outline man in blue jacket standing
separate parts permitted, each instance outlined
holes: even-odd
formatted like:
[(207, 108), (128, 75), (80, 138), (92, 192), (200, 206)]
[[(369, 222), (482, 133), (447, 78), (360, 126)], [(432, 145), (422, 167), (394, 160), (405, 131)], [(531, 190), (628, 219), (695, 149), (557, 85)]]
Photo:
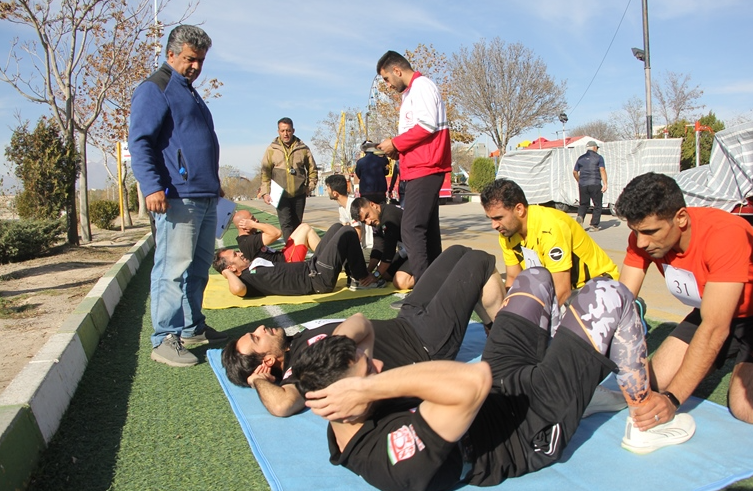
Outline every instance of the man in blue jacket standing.
[(216, 209), (218, 197), (222, 195), (218, 172), (219, 166), (219, 145), (210, 111), (192, 85), (201, 72), (206, 54), (212, 43), (208, 35), (196, 26), (181, 25), (171, 31), (166, 47), (167, 61), (133, 92), (129, 138), (133, 172), (145, 196), (148, 210), (153, 214), (156, 227), (154, 263), (151, 276), (151, 315), (153, 327), (151, 359), (176, 367), (194, 366), (199, 360), (183, 346), (226, 340), (226, 336), (206, 325), (201, 306), (214, 251), (214, 238), (217, 220)]

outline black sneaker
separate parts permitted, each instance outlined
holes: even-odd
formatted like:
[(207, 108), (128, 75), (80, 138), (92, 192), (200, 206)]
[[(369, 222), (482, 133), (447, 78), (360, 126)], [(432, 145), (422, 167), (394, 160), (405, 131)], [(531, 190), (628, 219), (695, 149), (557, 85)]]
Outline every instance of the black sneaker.
[(205, 326), (204, 331), (200, 334), (195, 335), (191, 337), (181, 337), (181, 341), (188, 346), (201, 345), (205, 345), (210, 343), (225, 342), (228, 338), (226, 334), (217, 331), (209, 326)]
[(188, 367), (198, 364), (198, 358), (185, 348), (179, 338), (172, 334), (168, 334), (163, 341), (158, 347), (152, 349), (151, 356), (152, 360), (175, 367)]

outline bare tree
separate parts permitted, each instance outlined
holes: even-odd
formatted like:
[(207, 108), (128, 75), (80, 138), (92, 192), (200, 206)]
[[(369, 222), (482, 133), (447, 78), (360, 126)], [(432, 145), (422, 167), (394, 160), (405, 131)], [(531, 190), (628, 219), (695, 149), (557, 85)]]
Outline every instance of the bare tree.
[(469, 175), (474, 158), (473, 147), (460, 143), (453, 143), (451, 149), (453, 164), (459, 170), (461, 169)]
[(510, 139), (529, 129), (551, 122), (565, 107), (564, 95), (566, 82), (558, 83), (547, 72), (547, 65), (529, 49), (518, 43), (506, 44), (498, 37), (489, 42), (482, 40), (474, 44), (471, 51), (462, 46), (459, 53), (454, 54), (450, 65), (454, 87), (457, 91), (457, 103), (464, 113), (472, 119), (472, 127), (489, 136), (503, 155)]
[[(131, 65), (129, 61), (138, 51), (139, 46), (150, 43), (148, 36), (152, 28), (153, 11), (151, 0), (139, 0), (132, 5), (123, 0), (15, 0), (11, 2), (0, 2), (0, 19), (31, 28), (35, 38), (21, 42), (16, 38), (11, 46), (8, 64), (0, 68), (0, 80), (9, 84), (30, 101), (47, 105), (52, 113), (52, 117), (69, 143), (75, 145), (82, 162), (79, 179), (80, 199), (79, 206), (82, 241), (92, 241), (88, 213), (88, 182), (86, 162), (88, 132), (101, 113), (108, 92), (122, 77), (126, 77)], [(68, 214), (68, 243), (79, 244), (74, 203), (73, 212)], [(190, 3), (177, 23), (183, 21), (194, 8)], [(161, 0), (156, 12), (162, 12), (168, 0)]]
[(572, 128), (567, 132), (572, 136), (589, 136), (604, 142), (618, 140), (618, 133), (613, 123), (608, 121), (599, 119), (600, 120), (594, 120)]
[[(339, 113), (329, 112), (326, 118), (319, 121), (312, 139), (312, 144), (322, 156), (319, 165), (323, 169), (328, 169), (342, 173), (351, 172), (360, 153), (360, 146), (366, 138), (365, 127), (360, 126), (364, 118), (357, 109), (349, 108)], [(376, 142), (371, 132), (369, 137)], [(327, 158), (331, 158), (331, 163), (327, 164)]]
[(613, 112), (611, 116), (614, 122), (619, 140), (630, 140), (645, 137), (645, 103), (637, 96), (633, 96), (623, 104), (621, 111)]
[(667, 126), (671, 125), (681, 119), (693, 120), (699, 115), (695, 113), (706, 106), (698, 102), (703, 95), (703, 91), (698, 84), (691, 88), (690, 83), (691, 76), (688, 74), (680, 74), (669, 71), (664, 73), (663, 80), (653, 86), (653, 95), (660, 112), (664, 119)]

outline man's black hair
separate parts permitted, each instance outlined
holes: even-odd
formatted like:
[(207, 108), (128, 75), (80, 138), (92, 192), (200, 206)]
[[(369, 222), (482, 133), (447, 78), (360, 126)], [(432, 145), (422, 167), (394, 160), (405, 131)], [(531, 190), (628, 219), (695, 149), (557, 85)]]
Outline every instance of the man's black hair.
[(330, 187), (331, 190), (336, 192), (343, 196), (347, 196), (347, 181), (344, 175), (340, 174), (334, 174), (329, 176), (325, 180), (325, 185)]
[(687, 207), (680, 187), (672, 177), (661, 174), (650, 172), (633, 178), (624, 189), (615, 203), (615, 211), (618, 216), (625, 219), (630, 223), (638, 223), (652, 215), (663, 220), (671, 220), (681, 208)]
[(292, 376), (297, 379), (296, 387), (303, 396), (308, 392), (322, 389), (343, 378), (347, 371), (356, 360), (356, 342), (347, 337), (335, 335), (323, 339), (305, 348), (292, 367)]
[(290, 127), (294, 127), (292, 119), (288, 117), (282, 117), (278, 122), (278, 126), (281, 124), (286, 124), (292, 126)]
[(397, 52), (390, 50), (383, 55), (378, 61), (376, 68), (376, 73), (381, 75), (382, 69), (387, 70), (394, 66), (404, 69), (413, 70), (407, 59)]
[(368, 198), (362, 197), (354, 199), (351, 205), (350, 212), (352, 219), (357, 221), (361, 221), (360, 216), (360, 210), (364, 208), (368, 208), (371, 202)]
[(228, 342), (222, 351), (221, 356), (222, 365), (225, 369), (228, 379), (236, 385), (243, 387), (248, 387), (247, 379), (262, 362), (264, 355), (254, 352), (247, 355), (240, 353), (237, 349), (238, 338)]
[(228, 267), (227, 263), (225, 259), (222, 254), (227, 251), (232, 249), (226, 247), (225, 248), (221, 248), (216, 251), (213, 258), (212, 265), (215, 270), (216, 271), (221, 274)]
[(500, 178), (485, 187), (482, 191), (480, 195), (481, 202), (484, 209), (496, 204), (500, 204), (508, 209), (514, 208), (518, 203), (522, 203), (527, 208), (528, 204), (525, 194), (518, 184), (508, 179)]

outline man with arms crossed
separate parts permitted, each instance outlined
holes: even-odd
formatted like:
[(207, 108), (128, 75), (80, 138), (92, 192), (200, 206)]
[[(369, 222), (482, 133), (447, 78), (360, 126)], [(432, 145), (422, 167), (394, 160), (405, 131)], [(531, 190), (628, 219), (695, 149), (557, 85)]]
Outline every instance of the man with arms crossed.
[(416, 283), (431, 263), (442, 252), (439, 216), (439, 193), (446, 173), (451, 171), (451, 160), (450, 134), (445, 107), (438, 89), (434, 82), (414, 71), (408, 61), (397, 52), (389, 51), (378, 60), (376, 71), (390, 87), (402, 95), (399, 122), (399, 136), (383, 140), (377, 147), (394, 160), (400, 159), (400, 179), (406, 182), (402, 235)]
[[(610, 371), (614, 371), (632, 413), (656, 398), (649, 385), (645, 338), (630, 291), (616, 281), (600, 277), (589, 282), (573, 300), (557, 330), (554, 317), (559, 311), (550, 272), (537, 266), (521, 273), (511, 287), (489, 335), (480, 363), (429, 361), (382, 372), (369, 342), (358, 343), (341, 336), (333, 336), (307, 347), (292, 369), (300, 391), (306, 395), (308, 408), (331, 421), (327, 431), (331, 463), (344, 466), (381, 490), (454, 490), (460, 482), (486, 487), (540, 469), (558, 461), (577, 428), (594, 388)], [(621, 446), (636, 453), (646, 453), (689, 440), (696, 428), (692, 417), (686, 413), (670, 417), (664, 412), (654, 413), (649, 423), (639, 424), (628, 415)]]
[(647, 173), (633, 179), (625, 188), (616, 202), (617, 213), (633, 232), (630, 237), (620, 279), (634, 294), (638, 294), (650, 263), (655, 263), (665, 278), (669, 291), (681, 301), (693, 309), (660, 346), (651, 361), (652, 385), (664, 394), (635, 415), (638, 420), (650, 419), (652, 412), (659, 410), (671, 415), (688, 398), (707, 374), (723, 365), (726, 359), (735, 357), (735, 363), (729, 385), (728, 402), (731, 413), (740, 420), (753, 424), (753, 356), (750, 349), (753, 344), (753, 228), (742, 218), (718, 209), (686, 207), (682, 192), (673, 178), (661, 174)]
[[(305, 347), (331, 335), (339, 334), (347, 336), (358, 342), (375, 342), (375, 349), (387, 369), (432, 359), (454, 359), (458, 352), (474, 309), (485, 323), (489, 323), (500, 307), (504, 297), (502, 280), (495, 268), (495, 258), (487, 253), (453, 245), (444, 252), (426, 272), (427, 281), (421, 282), (411, 294), (411, 302), (405, 304), (396, 319), (368, 321), (359, 313), (342, 323), (336, 322), (297, 334), (291, 338), (287, 337), (282, 329), (262, 326), (236, 340), (230, 341), (223, 350), (222, 361), (229, 379), (237, 385), (249, 385), (257, 390), (261, 401), (272, 414), (278, 416), (289, 416), (303, 409), (304, 400), (296, 388), (290, 368)], [(275, 382), (281, 379), (281, 386)]]
[(602, 276), (618, 280), (619, 273), (616, 265), (575, 220), (563, 212), (554, 209), (536, 205), (529, 206), (524, 192), (515, 182), (505, 179), (498, 179), (481, 192), (481, 202), (486, 214), (491, 220), (493, 228), (499, 232), (499, 242), (502, 249), (507, 272), (505, 285), (509, 288), (522, 270), (536, 266), (543, 266), (552, 273), (559, 303), (563, 304), (570, 296), (571, 290), (581, 288), (589, 279)]

